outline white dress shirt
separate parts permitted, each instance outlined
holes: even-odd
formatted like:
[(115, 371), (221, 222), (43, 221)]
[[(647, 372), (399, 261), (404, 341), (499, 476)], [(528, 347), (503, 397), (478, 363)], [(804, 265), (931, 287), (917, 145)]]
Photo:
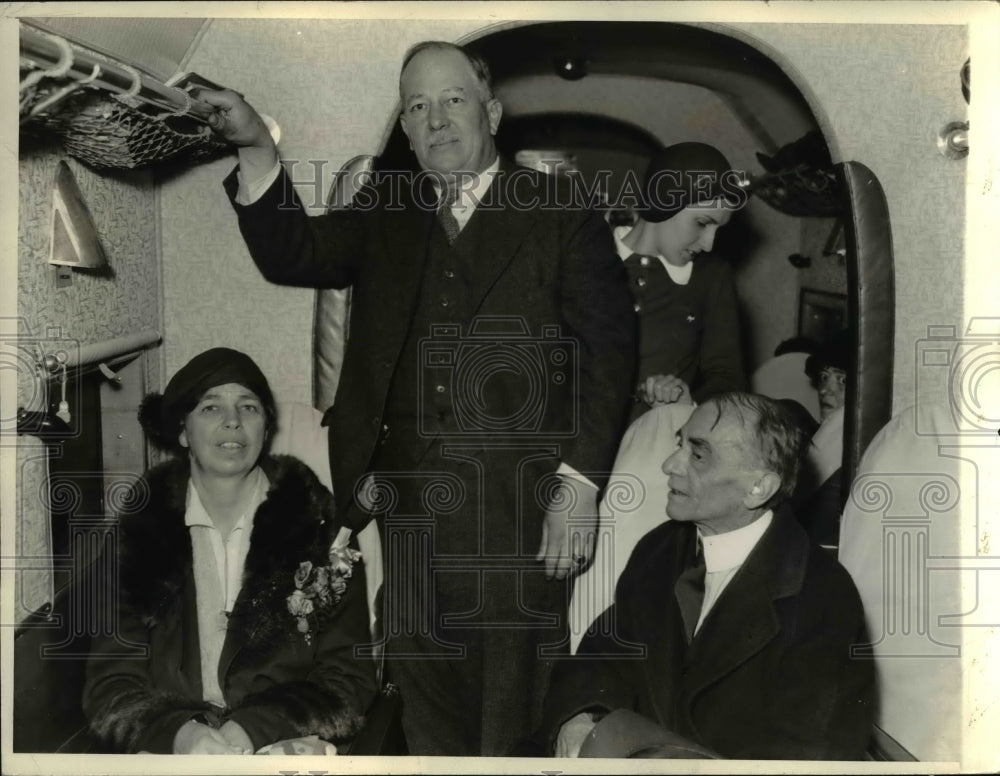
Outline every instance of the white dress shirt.
[(231, 612), (242, 585), (242, 575), (249, 546), (253, 516), (266, 496), (268, 481), (263, 473), (257, 468), (253, 494), (245, 510), (224, 540), (201, 501), (193, 482), (189, 481), (185, 522), (191, 531), (204, 531), (212, 547), (224, 605), (224, 611)]
[(706, 567), (705, 590), (700, 616), (695, 629), (696, 633), (724, 590), (761, 538), (771, 523), (774, 514), (769, 510), (752, 523), (739, 529), (725, 533), (703, 537), (699, 528), (698, 534), (704, 554)]
[[(469, 186), (473, 179), (463, 178), (458, 198), (451, 208), (451, 212), (455, 217), (460, 230), (464, 228), (473, 215), (475, 209), (482, 200), (499, 170), (499, 155), (491, 165), (475, 178), (475, 185)], [(435, 184), (435, 190), (440, 194), (440, 187)]]

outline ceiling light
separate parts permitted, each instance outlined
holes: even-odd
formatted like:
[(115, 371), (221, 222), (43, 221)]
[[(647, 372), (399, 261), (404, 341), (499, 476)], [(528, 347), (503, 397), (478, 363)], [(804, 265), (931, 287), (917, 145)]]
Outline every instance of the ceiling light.
[(562, 57), (554, 59), (554, 65), (557, 75), (567, 80), (578, 80), (587, 75), (586, 66), (586, 61), (581, 57)]

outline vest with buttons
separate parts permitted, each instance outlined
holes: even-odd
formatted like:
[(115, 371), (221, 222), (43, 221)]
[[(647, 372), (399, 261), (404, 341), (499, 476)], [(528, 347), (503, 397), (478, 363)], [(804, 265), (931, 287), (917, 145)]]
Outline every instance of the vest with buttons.
[(416, 444), (417, 438), (441, 435), (454, 426), (450, 378), (454, 371), (454, 354), (463, 337), (467, 335), (475, 304), (470, 297), (469, 275), (480, 253), (478, 222), (474, 214), (453, 244), (449, 244), (443, 228), (437, 221), (431, 230), (420, 293), (411, 324), (389, 390), (383, 421), (383, 436), (387, 433), (386, 442), (377, 453), (377, 466), (387, 469), (398, 469), (414, 465), (427, 446)]

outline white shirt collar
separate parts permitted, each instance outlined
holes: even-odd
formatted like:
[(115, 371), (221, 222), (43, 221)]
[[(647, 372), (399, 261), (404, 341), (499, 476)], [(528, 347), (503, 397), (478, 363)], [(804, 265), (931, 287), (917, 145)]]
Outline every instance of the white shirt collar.
[[(689, 262), (681, 268), (669, 263), (662, 255), (655, 254), (673, 281), (678, 285), (686, 285), (690, 280), (693, 268), (693, 262)], [(630, 233), (633, 227), (623, 225), (614, 228), (613, 236), (618, 254), (623, 262), (636, 252), (622, 241)]]
[[(203, 505), (193, 481), (189, 479), (186, 502), (185, 521), (185, 526), (203, 526), (215, 529), (214, 522)], [(253, 495), (244, 514), (242, 514), (232, 530), (246, 529), (248, 516), (252, 516), (263, 501), (266, 494), (266, 478), (262, 471), (258, 468), (256, 472)]]
[[(469, 178), (460, 178), (461, 186), (458, 199), (452, 209), (465, 209), (469, 207), (475, 208), (483, 198), (493, 181), (499, 170), (500, 160), (499, 154), (493, 162), (484, 171), (474, 178), (476, 185), (468, 186), (473, 179)], [(435, 178), (434, 185), (436, 191), (440, 192), (441, 187)]]
[(768, 510), (758, 519), (746, 526), (729, 532), (703, 537), (699, 528), (698, 533), (704, 553), (707, 573), (723, 571), (740, 567), (757, 544), (771, 523), (773, 516), (772, 510)]

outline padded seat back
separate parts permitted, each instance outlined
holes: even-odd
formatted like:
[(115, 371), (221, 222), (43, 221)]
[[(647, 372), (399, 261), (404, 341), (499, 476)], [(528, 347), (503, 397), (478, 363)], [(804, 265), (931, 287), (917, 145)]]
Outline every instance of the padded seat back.
[(961, 756), (963, 674), (960, 653), (963, 625), (962, 583), (977, 583), (974, 577), (962, 578), (960, 556), (975, 554), (975, 548), (962, 548), (962, 516), (975, 513), (975, 465), (955, 455), (958, 448), (943, 443), (954, 424), (946, 407), (911, 407), (896, 416), (874, 437), (861, 462), (842, 516), (839, 559), (852, 576), (862, 597), (872, 646), (855, 650), (858, 657), (876, 659), (879, 697), (878, 726), (919, 760), (955, 761)]
[(820, 419), (820, 408), (818, 394), (805, 371), (805, 363), (809, 354), (796, 352), (773, 357), (761, 365), (750, 377), (750, 391), (776, 399), (791, 399), (796, 401), (806, 409), (818, 423)]

